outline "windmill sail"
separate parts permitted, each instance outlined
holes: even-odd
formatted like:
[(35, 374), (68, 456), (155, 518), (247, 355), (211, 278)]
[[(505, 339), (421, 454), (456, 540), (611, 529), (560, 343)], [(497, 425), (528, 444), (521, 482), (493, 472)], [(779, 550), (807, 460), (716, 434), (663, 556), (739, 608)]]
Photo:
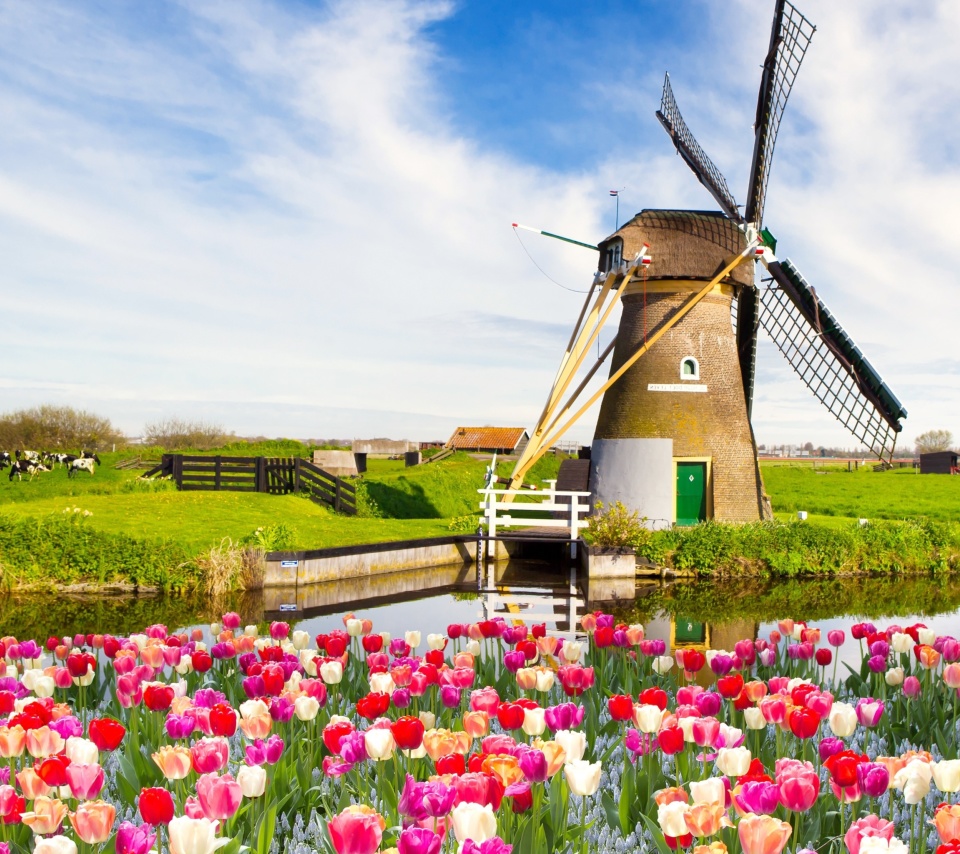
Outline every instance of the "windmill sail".
[(796, 372), (819, 400), (851, 433), (882, 460), (889, 462), (893, 454), (897, 433), (903, 429), (900, 420), (908, 413), (789, 259), (781, 263), (771, 262), (768, 268), (776, 284), (760, 292), (759, 324), (769, 335)]
[(666, 73), (660, 109), (655, 114), (672, 139), (677, 150), (703, 185), (707, 188), (726, 215), (738, 222), (743, 222), (743, 218), (738, 210), (737, 205), (724, 177), (716, 166), (703, 150), (687, 126), (676, 103), (670, 82), (669, 74)]
[(761, 224), (772, 157), (781, 119), (793, 84), (802, 61), (816, 28), (787, 0), (777, 0), (774, 16), (769, 50), (764, 62), (755, 123), (755, 144), (744, 216), (747, 222)]

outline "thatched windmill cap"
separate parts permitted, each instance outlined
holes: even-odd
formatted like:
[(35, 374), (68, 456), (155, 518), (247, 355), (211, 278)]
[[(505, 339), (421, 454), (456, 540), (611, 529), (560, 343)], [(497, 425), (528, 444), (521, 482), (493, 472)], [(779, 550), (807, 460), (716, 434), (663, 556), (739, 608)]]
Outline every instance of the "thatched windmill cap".
[[(608, 246), (617, 239), (623, 240), (622, 257), (631, 260), (641, 249), (644, 243), (649, 244), (653, 261), (648, 270), (648, 279), (684, 279), (709, 280), (725, 266), (731, 256), (742, 252), (746, 245), (746, 238), (734, 222), (720, 212), (673, 210), (644, 210), (599, 244), (601, 266), (604, 262)], [(738, 266), (725, 280), (732, 284), (754, 285), (754, 265), (745, 263)]]

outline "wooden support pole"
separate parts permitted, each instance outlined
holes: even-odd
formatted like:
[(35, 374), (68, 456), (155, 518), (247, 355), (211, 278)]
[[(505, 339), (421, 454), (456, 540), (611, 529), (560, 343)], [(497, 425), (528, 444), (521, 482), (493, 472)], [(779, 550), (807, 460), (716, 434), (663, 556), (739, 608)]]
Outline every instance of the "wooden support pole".
[[(560, 427), (555, 427), (572, 408), (587, 379), (576, 389), (559, 413), (549, 419), (549, 423), (540, 423), (537, 430), (540, 440), (536, 449), (529, 454), (525, 453), (518, 461), (510, 480), (509, 489), (518, 489), (525, 475), (547, 448), (551, 446), (645, 353), (670, 329), (674, 326), (736, 267), (752, 254), (755, 245), (752, 241), (743, 252), (731, 259), (719, 273), (699, 291), (684, 303), (664, 324), (630, 355), (616, 372)], [(534, 443), (532, 437), (527, 449)]]

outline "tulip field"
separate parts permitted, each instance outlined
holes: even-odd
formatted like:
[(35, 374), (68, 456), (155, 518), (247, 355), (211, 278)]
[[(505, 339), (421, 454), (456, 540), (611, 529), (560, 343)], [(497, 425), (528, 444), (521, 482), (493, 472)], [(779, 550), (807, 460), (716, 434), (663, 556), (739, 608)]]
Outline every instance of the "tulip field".
[(449, 626), (445, 634), (386, 636), (368, 620), (347, 614), (340, 629), (313, 637), (284, 623), (245, 627), (230, 612), (208, 631), (174, 632), (159, 624), (127, 637), (92, 635), (48, 639), (0, 638), (6, 672), (0, 679), (0, 853), (5, 854), (212, 854), (296, 854), (606, 852), (778, 853), (782, 851), (960, 853), (959, 641), (919, 625), (855, 624), (850, 631), (861, 652), (859, 666), (837, 665), (844, 634), (784, 620), (764, 637), (741, 639), (732, 650), (668, 649), (663, 641), (646, 638), (643, 626), (618, 624), (608, 613), (585, 614), (577, 641), (549, 635), (544, 627), (499, 619)]

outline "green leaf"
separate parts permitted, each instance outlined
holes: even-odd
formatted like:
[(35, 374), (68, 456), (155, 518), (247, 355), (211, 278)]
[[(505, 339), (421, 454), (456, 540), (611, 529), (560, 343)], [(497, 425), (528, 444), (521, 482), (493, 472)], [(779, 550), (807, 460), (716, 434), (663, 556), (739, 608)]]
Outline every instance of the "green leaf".
[(672, 851), (666, 843), (662, 832), (658, 825), (648, 816), (641, 812), (639, 816), (650, 832), (657, 847), (661, 854), (672, 854)]
[[(619, 806), (619, 822), (622, 831), (625, 837), (632, 831), (635, 826), (634, 813), (634, 807), (636, 803), (635, 778), (633, 773), (625, 773), (622, 778), (622, 789)], [(615, 822), (611, 822), (612, 827)]]

